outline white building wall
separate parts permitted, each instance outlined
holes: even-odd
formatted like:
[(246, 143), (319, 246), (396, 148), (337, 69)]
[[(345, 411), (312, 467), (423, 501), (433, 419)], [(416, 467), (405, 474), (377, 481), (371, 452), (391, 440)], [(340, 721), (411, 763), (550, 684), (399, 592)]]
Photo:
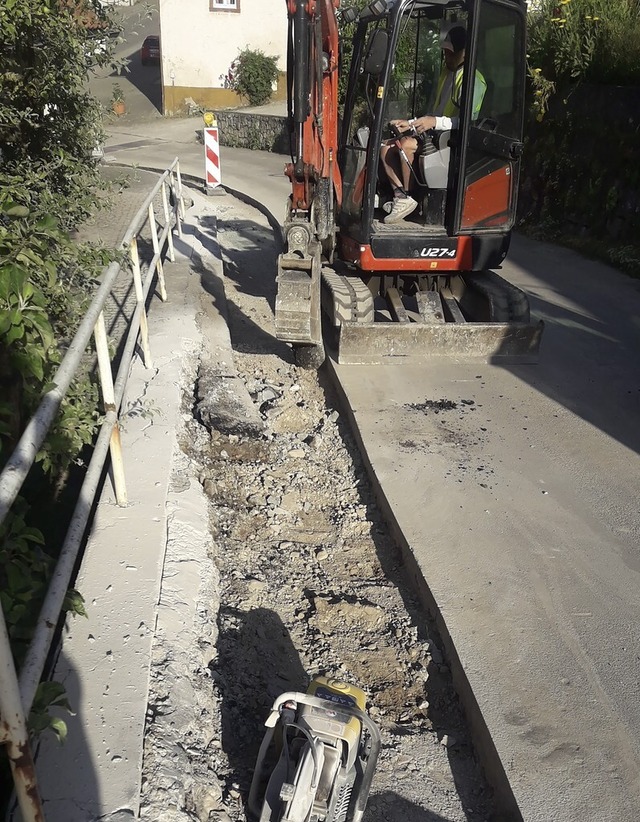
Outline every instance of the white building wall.
[(224, 80), (234, 59), (246, 48), (263, 51), (267, 56), (277, 56), (279, 70), (286, 70), (286, 48), (287, 14), (285, 0), (240, 0), (240, 11), (210, 11), (210, 0), (160, 0), (159, 4), (164, 86), (210, 89), (225, 88)]

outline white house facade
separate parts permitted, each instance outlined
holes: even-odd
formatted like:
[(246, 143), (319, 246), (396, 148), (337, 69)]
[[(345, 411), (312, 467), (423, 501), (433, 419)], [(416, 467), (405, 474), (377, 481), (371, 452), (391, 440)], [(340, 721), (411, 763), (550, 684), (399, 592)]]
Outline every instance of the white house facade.
[[(229, 75), (233, 62), (241, 51), (246, 49), (259, 50), (267, 55), (277, 57), (279, 70), (283, 75), (286, 69), (287, 29), (286, 0), (159, 0), (159, 11), (162, 63), (163, 105), (164, 113), (168, 115), (180, 113), (193, 104), (212, 109), (238, 106), (241, 102), (229, 86)], [(281, 78), (273, 99), (283, 98), (285, 84)]]

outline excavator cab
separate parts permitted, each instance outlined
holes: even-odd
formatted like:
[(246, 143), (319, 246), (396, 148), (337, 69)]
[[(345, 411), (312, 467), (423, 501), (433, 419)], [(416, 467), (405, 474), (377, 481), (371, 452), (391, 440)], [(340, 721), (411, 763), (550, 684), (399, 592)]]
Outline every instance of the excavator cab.
[[(342, 0), (289, 0), (288, 92), (292, 158), (285, 171), (293, 186), (284, 226), (285, 248), (279, 259), (275, 320), (277, 338), (292, 343), (297, 362), (314, 368), (324, 358), (324, 340), (332, 338), (339, 363), (381, 361), (385, 358), (445, 356), (536, 362), (543, 325), (531, 323), (527, 295), (496, 272), (506, 256), (515, 219), (524, 116), (526, 41), (526, 0), (372, 0), (362, 9), (346, 9)], [(382, 160), (383, 146), (394, 145), (408, 172), (408, 192), (418, 205), (402, 219), (387, 219), (393, 190)], [(393, 120), (407, 121), (431, 114), (441, 115), (436, 124), (445, 128), (420, 134), (418, 151), (409, 158)], [(444, 46), (463, 37), (464, 61), (454, 72), (445, 69)], [(340, 65), (349, 72), (342, 106), (339, 81)], [(447, 108), (438, 111), (447, 87)], [(352, 38), (339, 43), (350, 26)]]
[[(498, 267), (506, 255), (514, 221), (524, 112), (526, 4), (507, 0), (448, 1), (444, 0), (397, 0), (393, 2), (374, 2), (360, 14), (355, 35), (340, 138), (339, 162), (344, 196), (337, 217), (339, 227), (338, 244), (340, 256), (364, 271), (412, 271), (419, 272), (476, 271)], [(389, 123), (398, 119), (408, 120), (432, 113), (444, 72), (442, 45), (450, 28), (463, 26), (467, 34), (462, 82), (452, 128), (423, 135), (409, 173), (409, 193), (418, 203), (418, 208), (399, 224), (387, 225), (385, 208), (393, 193), (381, 162), (380, 147), (396, 138)]]

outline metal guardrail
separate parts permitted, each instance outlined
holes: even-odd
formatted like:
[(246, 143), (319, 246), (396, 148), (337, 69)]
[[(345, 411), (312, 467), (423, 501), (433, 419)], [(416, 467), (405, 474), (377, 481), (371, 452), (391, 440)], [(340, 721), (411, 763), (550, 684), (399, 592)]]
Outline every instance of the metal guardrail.
[[(54, 386), (43, 398), (0, 476), (0, 525), (8, 514), (33, 464), (72, 380), (79, 368), (92, 336), (95, 342), (103, 408), (103, 420), (60, 554), (19, 677), (14, 663), (4, 614), (0, 607), (0, 743), (7, 746), (16, 795), (23, 822), (45, 822), (37, 784), (34, 763), (27, 727), (27, 721), (59, 620), (108, 453), (111, 457), (112, 477), (118, 506), (126, 506), (127, 496), (120, 438), (119, 413), (136, 344), (140, 340), (145, 368), (153, 367), (149, 343), (146, 304), (151, 287), (157, 276), (159, 294), (163, 302), (167, 298), (162, 260), (165, 247), (170, 261), (175, 260), (172, 231), (174, 223), (180, 238), (185, 214), (179, 161), (177, 157), (160, 177), (129, 226), (121, 243), (121, 249), (128, 253), (128, 272), (132, 278), (137, 305), (130, 321), (116, 377), (114, 381), (103, 310), (118, 275), (124, 268), (119, 262), (111, 263), (104, 272), (101, 284), (52, 381)], [(138, 250), (138, 237), (145, 226), (150, 228), (153, 252), (144, 280)], [(159, 193), (164, 224), (157, 221), (153, 201)]]

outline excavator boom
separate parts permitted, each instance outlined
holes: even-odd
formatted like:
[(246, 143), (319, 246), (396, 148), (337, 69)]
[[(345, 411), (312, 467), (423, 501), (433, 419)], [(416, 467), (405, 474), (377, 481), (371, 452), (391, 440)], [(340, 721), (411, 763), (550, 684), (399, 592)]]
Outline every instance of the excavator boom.
[(289, 20), (288, 67), (288, 110), (292, 147), (292, 162), (287, 165), (285, 171), (292, 184), (292, 212), (308, 215), (316, 197), (325, 195), (324, 187), (320, 186), (321, 181), (327, 181), (334, 190), (337, 202), (341, 203), (341, 190), (340, 173), (336, 162), (338, 145), (338, 81), (339, 37), (336, 13), (341, 0), (287, 0)]

